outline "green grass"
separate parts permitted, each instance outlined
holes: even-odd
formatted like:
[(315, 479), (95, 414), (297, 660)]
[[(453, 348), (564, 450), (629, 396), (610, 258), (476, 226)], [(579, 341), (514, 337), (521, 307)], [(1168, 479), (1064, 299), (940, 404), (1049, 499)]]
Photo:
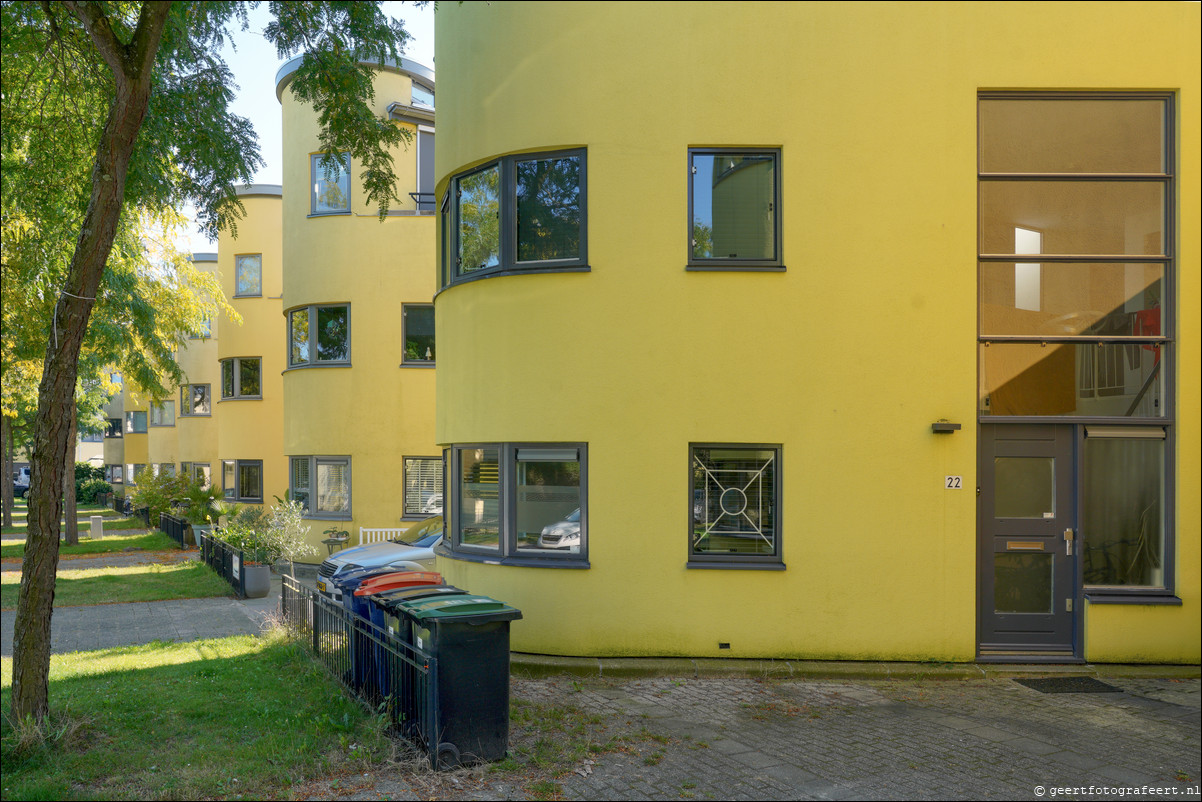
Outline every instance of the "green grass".
[[(60, 555), (101, 555), (115, 553), (120, 553), (129, 548), (136, 548), (144, 550), (178, 550), (178, 546), (172, 539), (162, 532), (135, 533), (108, 536), (109, 527), (106, 521), (106, 536), (98, 540), (82, 538), (78, 544), (73, 546), (60, 545)], [(0, 556), (4, 559), (23, 559), (26, 544), (22, 541), (11, 541), (0, 546)]]
[[(54, 603), (56, 607), (225, 596), (231, 593), (231, 587), (201, 562), (186, 561), (177, 563), (140, 565), (91, 569), (59, 569), (56, 578)], [(16, 609), (21, 574), (17, 571), (5, 571), (0, 576), (0, 609)]]
[[(79, 520), (80, 528), (84, 534), (88, 531), (88, 519), (94, 515), (99, 515), (105, 518), (105, 529), (130, 529), (145, 528), (144, 524), (138, 519), (125, 518), (111, 508), (93, 504), (91, 505), (78, 505), (76, 509)], [(25, 534), (27, 526), (27, 503), (25, 499), (14, 498), (13, 516), (13, 526), (5, 526), (1, 529), (3, 534)], [(122, 522), (133, 522), (128, 525)]]
[(393, 743), (385, 736), (383, 723), (352, 702), (303, 649), (277, 632), (264, 638), (238, 637), (182, 643), (161, 643), (51, 656), (50, 678), (51, 713), (47, 740), (21, 737), (25, 729), (10, 722), (12, 661), (6, 657), (0, 664), (0, 691), (4, 712), (0, 733), (3, 797), (7, 799), (249, 799), (286, 798), (291, 787), (318, 777), (379, 766), (392, 755)]

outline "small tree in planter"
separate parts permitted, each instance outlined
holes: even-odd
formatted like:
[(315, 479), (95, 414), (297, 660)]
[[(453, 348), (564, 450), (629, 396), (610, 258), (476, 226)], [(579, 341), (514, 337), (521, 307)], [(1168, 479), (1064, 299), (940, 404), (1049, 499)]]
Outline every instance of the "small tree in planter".
[(296, 558), (317, 552), (305, 539), (306, 528), (303, 522), (303, 508), (298, 502), (284, 502), (265, 513), (261, 508), (247, 507), (216, 530), (215, 537), (242, 551), (245, 559), (245, 589), (248, 597), (255, 598), (267, 595), (270, 587), (270, 571), (273, 564), (282, 559), (287, 559), (291, 565)]

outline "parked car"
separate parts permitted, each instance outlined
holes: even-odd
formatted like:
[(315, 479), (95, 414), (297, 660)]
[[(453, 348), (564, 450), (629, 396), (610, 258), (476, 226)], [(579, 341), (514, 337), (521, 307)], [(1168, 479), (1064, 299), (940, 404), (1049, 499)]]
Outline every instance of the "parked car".
[(30, 483), (30, 468), (26, 466), (18, 469), (14, 472), (13, 476), (14, 498), (24, 498), (28, 492)]
[(579, 548), (581, 544), (581, 529), (580, 525), (581, 509), (577, 508), (566, 516), (563, 520), (548, 525), (541, 530), (538, 545), (542, 548), (560, 549)]
[(317, 588), (320, 593), (337, 603), (342, 603), (342, 596), (333, 580), (343, 572), (360, 567), (385, 567), (400, 571), (408, 570), (419, 571), (434, 570), (434, 549), (443, 539), (443, 517), (435, 516), (418, 523), (405, 532), (404, 538), (345, 549), (336, 553), (324, 561), (318, 569)]

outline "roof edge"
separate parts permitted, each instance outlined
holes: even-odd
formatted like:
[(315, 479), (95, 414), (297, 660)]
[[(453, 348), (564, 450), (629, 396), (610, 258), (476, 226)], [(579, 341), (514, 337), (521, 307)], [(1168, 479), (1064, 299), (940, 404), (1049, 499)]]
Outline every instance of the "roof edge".
[[(379, 67), (378, 62), (371, 60), (360, 60), (362, 64), (407, 75), (430, 90), (434, 90), (434, 71), (417, 62), (401, 57), (399, 65), (394, 59), (385, 59), (383, 67)], [(291, 59), (281, 66), (276, 75), (276, 92), (277, 100), (282, 101), (283, 92), (302, 62), (304, 53)]]
[(235, 193), (238, 197), (261, 196), (282, 197), (282, 185), (276, 184), (247, 184), (235, 187)]

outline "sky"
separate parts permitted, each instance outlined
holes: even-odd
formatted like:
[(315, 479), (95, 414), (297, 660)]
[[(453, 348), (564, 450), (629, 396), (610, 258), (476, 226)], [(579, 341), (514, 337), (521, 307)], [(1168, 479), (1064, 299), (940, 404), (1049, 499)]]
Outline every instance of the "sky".
[[(281, 106), (275, 95), (275, 75), (286, 59), (278, 58), (274, 47), (263, 38), (262, 30), (270, 19), (270, 13), (265, 2), (250, 12), (250, 29), (235, 34), (233, 40), (236, 50), (227, 43), (223, 55), (238, 85), (231, 112), (251, 120), (257, 134), (262, 157), (266, 163), (256, 174), (254, 183), (282, 184), (281, 121)], [(404, 51), (404, 57), (433, 69), (434, 29), (433, 2), (417, 9), (413, 3), (383, 2), (385, 13), (402, 20), (411, 37)], [(216, 242), (208, 241), (193, 227), (187, 233), (187, 242), (180, 247), (189, 252), (216, 252)]]

